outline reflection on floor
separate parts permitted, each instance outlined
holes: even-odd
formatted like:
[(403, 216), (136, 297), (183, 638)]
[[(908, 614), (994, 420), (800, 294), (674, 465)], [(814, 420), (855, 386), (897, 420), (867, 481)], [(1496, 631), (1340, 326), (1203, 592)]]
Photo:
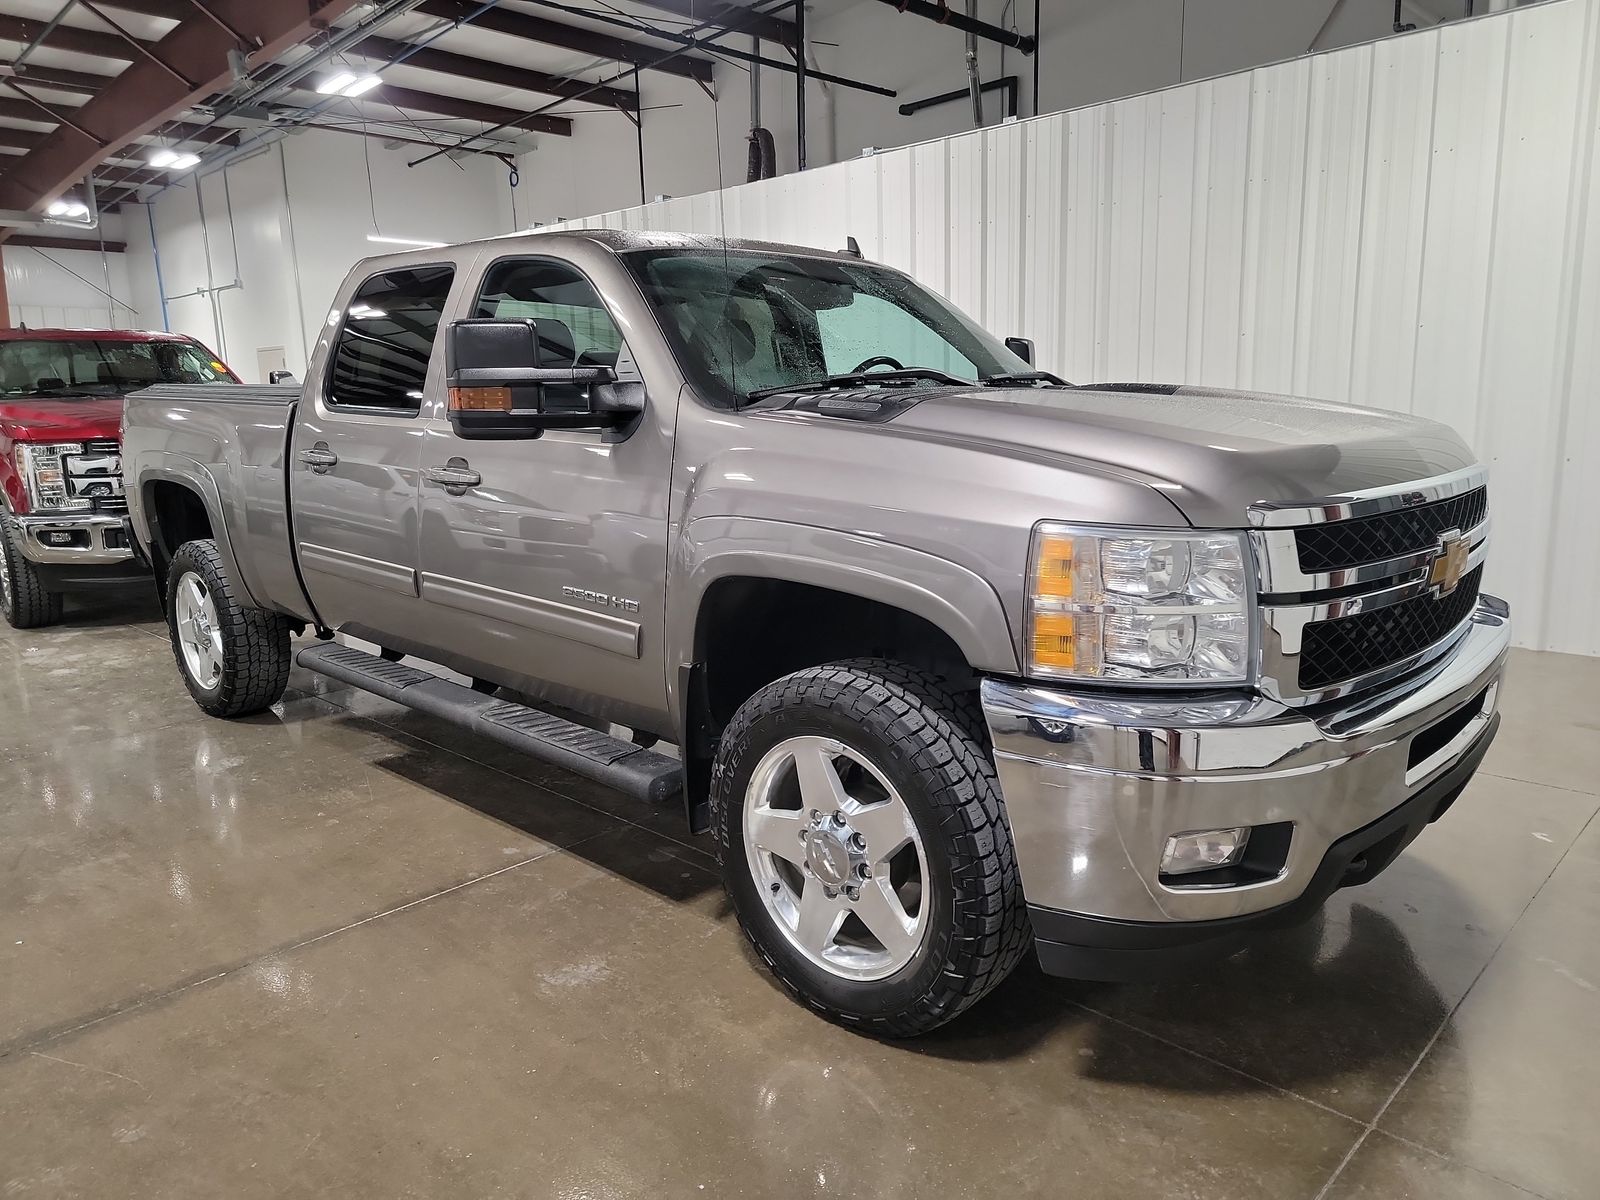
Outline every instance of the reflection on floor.
[(137, 1197), (654, 1196), (1492, 1197), (1600, 1195), (1600, 696), (1600, 660), (1518, 653), (1505, 694), (1503, 732), (1482, 773), (1450, 814), (1373, 885), (1340, 893), (1320, 917), (1176, 984), (1136, 987), (1070, 984), (1025, 968), (986, 1003), (934, 1037), (907, 1046), (869, 1042), (814, 1019), (781, 995), (743, 948), (702, 844), (685, 836), (677, 812), (655, 812), (374, 699), (298, 674), (278, 712), (231, 725), (202, 717), (182, 692), (155, 611), (104, 602), (72, 613), (63, 628), (0, 638), (0, 1195)]

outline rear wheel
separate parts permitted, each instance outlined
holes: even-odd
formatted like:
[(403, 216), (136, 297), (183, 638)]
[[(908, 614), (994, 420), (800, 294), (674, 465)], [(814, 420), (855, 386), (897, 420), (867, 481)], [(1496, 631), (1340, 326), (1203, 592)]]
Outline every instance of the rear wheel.
[(168, 572), (168, 620), (175, 658), (189, 692), (201, 709), (216, 717), (237, 717), (260, 712), (278, 701), (285, 690), (290, 666), (289, 622), (284, 616), (239, 604), (227, 579), (223, 561), (214, 540), (189, 541), (175, 553)]
[(32, 562), (22, 555), (20, 548), (22, 534), (15, 522), (7, 515), (0, 515), (0, 613), (11, 626), (18, 629), (31, 629), (55, 624), (62, 618), (63, 596), (46, 590)]
[(980, 999), (1008, 975), (1029, 946), (1029, 931), (1000, 793), (973, 699), (923, 672), (882, 660), (855, 660), (797, 672), (765, 687), (742, 706), (722, 737), (712, 780), (713, 822), (724, 879), (743, 930), (775, 974), (801, 1000), (835, 1021), (883, 1036), (910, 1037), (938, 1027)]

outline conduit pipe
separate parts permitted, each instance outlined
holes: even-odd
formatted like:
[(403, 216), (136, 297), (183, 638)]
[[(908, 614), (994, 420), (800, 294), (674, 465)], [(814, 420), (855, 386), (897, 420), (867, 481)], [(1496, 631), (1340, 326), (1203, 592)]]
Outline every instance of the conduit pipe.
[(1036, 48), (1036, 38), (1011, 31), (972, 16), (949, 10), (947, 3), (931, 3), (926, 0), (879, 0), (903, 13), (907, 12), (1019, 51), (1027, 55), (1033, 54)]

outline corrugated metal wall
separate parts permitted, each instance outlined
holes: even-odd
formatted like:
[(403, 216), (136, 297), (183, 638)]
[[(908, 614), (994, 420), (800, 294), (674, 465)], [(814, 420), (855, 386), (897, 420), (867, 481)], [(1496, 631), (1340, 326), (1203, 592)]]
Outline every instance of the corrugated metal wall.
[(1184, 381), (1291, 392), (1414, 412), (1453, 424), (1492, 466), (1495, 540), (1488, 585), (1513, 601), (1522, 645), (1600, 655), (1600, 192), (1595, 144), (1600, 114), (1600, 0), (1555, 0), (1535, 6), (767, 181), (570, 223), (771, 238), (837, 248), (854, 234), (868, 256), (909, 270), (1000, 333), (1035, 337), (1043, 365), (1076, 380)]
[[(6, 246), (4, 266), (12, 326), (80, 328), (134, 328), (140, 324), (139, 315), (129, 308), (128, 272), (123, 253), (111, 253), (103, 262), (98, 250), (57, 249), (45, 250), (30, 247)], [(101, 289), (106, 288), (109, 276), (109, 290), (121, 303), (109, 302)], [(159, 313), (154, 323), (159, 328)]]

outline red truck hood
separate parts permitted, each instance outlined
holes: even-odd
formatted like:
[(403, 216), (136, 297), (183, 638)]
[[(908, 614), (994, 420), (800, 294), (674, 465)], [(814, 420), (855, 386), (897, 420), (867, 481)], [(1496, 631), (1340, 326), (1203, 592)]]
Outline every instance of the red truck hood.
[(48, 441), (81, 441), (100, 438), (115, 438), (120, 440), (124, 407), (123, 396), (117, 395), (61, 399), (19, 399), (0, 402), (0, 432), (13, 441), (33, 442)]

